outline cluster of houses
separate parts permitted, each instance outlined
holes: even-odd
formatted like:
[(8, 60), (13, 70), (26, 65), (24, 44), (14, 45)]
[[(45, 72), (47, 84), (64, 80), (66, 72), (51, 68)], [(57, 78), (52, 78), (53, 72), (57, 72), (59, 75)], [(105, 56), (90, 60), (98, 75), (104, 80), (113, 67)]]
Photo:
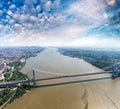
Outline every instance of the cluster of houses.
[[(0, 66), (0, 81), (4, 80), (5, 79), (4, 74), (4, 73), (7, 69), (11, 69), (12, 72), (14, 70), (14, 66), (10, 67), (10, 65), (9, 67), (7, 63), (1, 63)], [(26, 61), (25, 58), (23, 58), (19, 60), (21, 63), (25, 62)]]
[(4, 74), (5, 70), (10, 68), (12, 72), (12, 67), (8, 66), (10, 64), (16, 62), (25, 62), (26, 60), (26, 58), (33, 56), (34, 56), (39, 52), (44, 49), (33, 47), (31, 48), (28, 47), (24, 48), (25, 47), (21, 47), (15, 48), (17, 47), (13, 48), (8, 48), (10, 47), (6, 48), (0, 48), (0, 81), (5, 79)]
[(3, 73), (7, 67), (6, 63), (4, 63), (0, 65), (0, 80), (4, 80), (4, 78), (5, 78)]

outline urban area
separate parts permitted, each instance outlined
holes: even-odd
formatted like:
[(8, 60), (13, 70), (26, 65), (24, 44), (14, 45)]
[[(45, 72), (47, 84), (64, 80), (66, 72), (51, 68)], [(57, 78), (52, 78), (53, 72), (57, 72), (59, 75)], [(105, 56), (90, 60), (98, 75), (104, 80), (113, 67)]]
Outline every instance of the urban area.
[[(34, 57), (39, 53), (44, 50), (44, 48), (38, 47), (1, 47), (0, 50), (0, 83), (8, 82), (13, 81), (24, 80), (29, 79), (26, 75), (21, 72), (20, 71), (25, 64), (27, 59), (30, 57)], [(14, 88), (10, 87), (4, 88), (0, 88), (0, 108), (4, 108), (5, 107), (7, 103), (9, 103), (13, 101), (17, 98), (18, 98), (28, 91), (31, 88), (25, 87), (24, 86), (24, 85), (19, 84), (19, 87)]]

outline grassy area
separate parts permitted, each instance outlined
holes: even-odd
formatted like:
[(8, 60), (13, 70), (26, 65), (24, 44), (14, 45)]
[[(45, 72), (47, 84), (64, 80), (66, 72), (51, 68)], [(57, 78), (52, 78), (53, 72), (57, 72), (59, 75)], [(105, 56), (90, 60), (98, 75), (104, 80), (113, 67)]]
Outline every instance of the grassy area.
[(1, 91), (0, 92), (0, 106), (4, 104), (11, 96), (11, 95), (15, 92), (10, 89), (12, 88), (7, 88)]
[[(5, 79), (7, 82), (12, 81), (24, 80), (29, 79), (28, 76), (19, 71), (21, 67), (22, 68), (25, 64), (26, 63), (16, 62), (15, 62), (10, 65), (13, 66), (14, 64), (14, 68), (13, 72), (12, 72), (10, 73), (6, 73), (5, 76), (6, 79)], [(19, 98), (24, 95), (27, 91), (31, 89), (31, 87), (30, 83), (21, 83), (20, 86), (18, 86), (15, 93), (13, 97), (11, 98), (10, 103), (14, 101), (15, 99)], [(0, 98), (2, 98), (0, 102), (0, 107), (2, 105), (12, 96), (13, 92), (14, 92), (12, 87), (9, 87), (5, 89), (0, 91)], [(11, 73), (12, 73), (12, 75), (10, 78)]]

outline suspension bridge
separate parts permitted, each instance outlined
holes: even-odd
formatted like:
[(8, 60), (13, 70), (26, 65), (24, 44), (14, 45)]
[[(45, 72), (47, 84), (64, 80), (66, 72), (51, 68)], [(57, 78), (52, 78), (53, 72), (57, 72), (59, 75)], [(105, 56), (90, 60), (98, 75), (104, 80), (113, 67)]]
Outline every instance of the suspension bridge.
[[(4, 82), (0, 83), (0, 88), (13, 87), (17, 87), (18, 85), (18, 84), (22, 83), (33, 82), (33, 87), (46, 87), (51, 86), (64, 85), (66, 84), (81, 83), (95, 81), (106, 80), (110, 79), (114, 79), (120, 76), (120, 72), (119, 67), (120, 62), (115, 64), (114, 65), (110, 65), (110, 67), (112, 66), (113, 67), (112, 69), (114, 70), (108, 71), (96, 72), (90, 73), (76, 74), (72, 75), (74, 74), (63, 74), (43, 72), (39, 71), (41, 70), (35, 69), (33, 69), (32, 72), (32, 79), (24, 80), (14, 81), (8, 82)], [(46, 84), (42, 84), (38, 86), (36, 83), (37, 82), (50, 81), (64, 79), (75, 78), (79, 77), (80, 77), (79, 80), (78, 79), (70, 80), (62, 82), (57, 82), (57, 83), (55, 82), (51, 83), (47, 82)], [(36, 78), (36, 72), (40, 72), (45, 76), (41, 76), (41, 78)], [(87, 77), (87, 79), (80, 79), (82, 77)], [(90, 78), (88, 77), (92, 76), (95, 78)], [(107, 66), (105, 69), (108, 68)], [(104, 76), (101, 76), (102, 75)]]

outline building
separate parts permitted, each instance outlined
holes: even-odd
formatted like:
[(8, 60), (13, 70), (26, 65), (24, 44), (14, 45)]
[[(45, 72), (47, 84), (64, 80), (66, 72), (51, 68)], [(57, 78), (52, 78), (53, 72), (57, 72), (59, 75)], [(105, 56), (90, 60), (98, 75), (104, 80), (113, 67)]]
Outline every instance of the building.
[(20, 61), (21, 63), (22, 61), (22, 63), (26, 61), (23, 57)]
[(0, 80), (4, 80), (5, 79), (4, 74), (0, 74)]
[(3, 63), (1, 66), (0, 64), (0, 74), (3, 73), (4, 69)]

